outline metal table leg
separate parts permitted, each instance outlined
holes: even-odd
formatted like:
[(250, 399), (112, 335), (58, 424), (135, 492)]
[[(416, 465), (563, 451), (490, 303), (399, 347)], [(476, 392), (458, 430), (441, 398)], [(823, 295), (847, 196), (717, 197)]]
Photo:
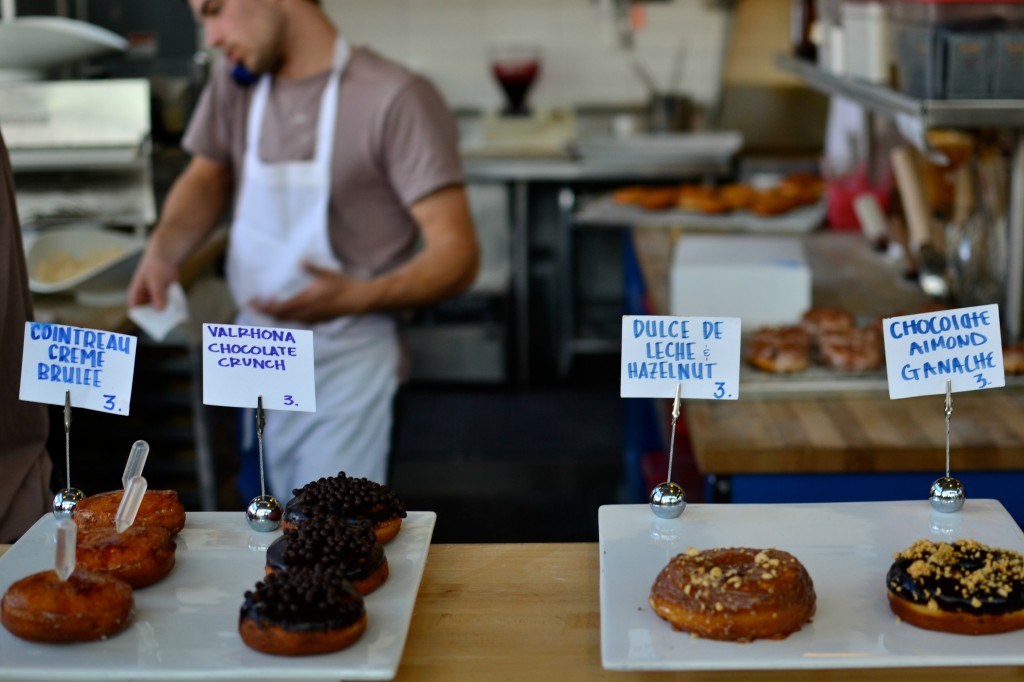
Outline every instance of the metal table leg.
[(1007, 235), (1008, 255), (1005, 306), (1006, 335), (1008, 341), (1015, 342), (1021, 340), (1022, 312), (1024, 305), (1024, 136), (1018, 130), (1015, 134), (1013, 157), (1012, 157)]
[(515, 312), (515, 343), (517, 355), (516, 366), (517, 377), (521, 384), (528, 383), (530, 376), (530, 367), (529, 252), (529, 184), (523, 180), (510, 183), (511, 203), (511, 216), (513, 252)]

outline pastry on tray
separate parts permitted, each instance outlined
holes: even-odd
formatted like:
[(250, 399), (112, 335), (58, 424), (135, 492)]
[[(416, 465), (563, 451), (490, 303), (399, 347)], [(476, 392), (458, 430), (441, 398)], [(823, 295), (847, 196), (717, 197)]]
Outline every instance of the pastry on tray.
[(657, 577), (651, 589), (649, 603), (657, 615), (670, 623), (673, 628), (702, 638), (745, 642), (760, 639), (782, 639), (801, 629), (815, 614), (816, 596), (812, 580), (803, 564), (790, 553), (778, 549), (728, 548), (701, 550), (690, 548), (669, 561)]
[(1024, 556), (1012, 550), (990, 547), (971, 539), (960, 539), (950, 543), (919, 540), (906, 549), (896, 554), (886, 577), (889, 606), (900, 619), (920, 628), (960, 634), (978, 635), (1008, 632), (1024, 628)]

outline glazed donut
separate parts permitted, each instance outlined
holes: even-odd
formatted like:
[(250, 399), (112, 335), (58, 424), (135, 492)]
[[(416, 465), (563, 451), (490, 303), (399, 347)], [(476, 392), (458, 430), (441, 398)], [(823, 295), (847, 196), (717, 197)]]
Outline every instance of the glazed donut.
[(819, 307), (809, 309), (802, 315), (800, 324), (812, 337), (816, 338), (827, 332), (846, 331), (855, 327), (853, 315), (845, 309), (833, 307)]
[(0, 602), (0, 620), (5, 628), (17, 637), (35, 642), (62, 643), (90, 641), (107, 638), (120, 632), (128, 625), (134, 605), (132, 589), (128, 584), (113, 577), (78, 568), (63, 582), (53, 570), (32, 574), (12, 584)]
[[(186, 511), (175, 490), (146, 490), (133, 524), (139, 526), (161, 526), (175, 536), (185, 525)], [(75, 506), (73, 517), (80, 530), (93, 526), (114, 527), (116, 514), (123, 495), (124, 490), (114, 490), (86, 497)]]
[(799, 560), (787, 552), (775, 549), (719, 548), (701, 551), (690, 548), (669, 561), (659, 574), (652, 587), (649, 602), (656, 614), (671, 624), (675, 629), (708, 639), (736, 641), (750, 641), (761, 638), (781, 639), (801, 629), (802, 625), (810, 621), (815, 611), (816, 597), (811, 577)]
[(319, 565), (311, 568), (293, 569), (269, 574), (250, 591), (246, 592), (239, 618), (239, 633), (245, 645), (264, 653), (287, 656), (322, 654), (340, 650), (352, 645), (361, 637), (367, 626), (367, 615), (362, 597), (343, 576), (340, 568)]
[(980, 635), (1007, 632), (1024, 628), (1024, 556), (1011, 550), (990, 547), (968, 538), (948, 543), (919, 540), (905, 550), (896, 554), (887, 575), (887, 594), (890, 607), (900, 619), (920, 628), (962, 634)]
[(141, 526), (133, 525), (120, 534), (115, 528), (99, 527), (83, 528), (77, 535), (76, 564), (88, 570), (109, 575), (124, 581), (134, 588), (141, 588), (156, 583), (167, 575), (175, 564), (176, 543), (167, 529), (157, 526)]
[(405, 506), (388, 487), (364, 478), (352, 478), (341, 472), (335, 476), (321, 478), (293, 491), (294, 497), (285, 505), (282, 528), (294, 528), (313, 516), (321, 514), (333, 515), (351, 521), (370, 521), (380, 544), (385, 544), (396, 536), (406, 515)]
[(268, 547), (266, 555), (266, 572), (308, 567), (323, 564), (343, 567), (345, 576), (362, 596), (369, 594), (385, 582), (389, 574), (389, 568), (383, 547), (377, 540), (376, 535), (368, 523), (349, 523), (339, 517), (326, 515), (314, 517), (297, 528), (287, 530)]
[(847, 371), (864, 371), (877, 369), (884, 364), (882, 333), (876, 327), (861, 327), (846, 330), (821, 333), (818, 339), (818, 350), (822, 363), (830, 367)]
[(806, 370), (810, 363), (810, 335), (800, 326), (783, 326), (781, 327), (764, 327), (757, 330), (749, 342), (747, 361), (753, 366), (761, 370), (774, 373), (791, 373)]

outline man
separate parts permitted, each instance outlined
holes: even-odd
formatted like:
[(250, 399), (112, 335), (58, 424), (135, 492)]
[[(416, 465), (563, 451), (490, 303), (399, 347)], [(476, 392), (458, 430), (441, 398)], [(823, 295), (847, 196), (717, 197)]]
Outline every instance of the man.
[[(479, 254), (463, 185), (454, 120), (431, 84), (367, 49), (351, 49), (315, 0), (188, 0), (211, 46), (219, 48), (229, 61), (212, 74), (182, 144), (194, 156), (169, 193), (161, 217), (129, 290), (129, 304), (164, 305), (167, 286), (177, 278), (178, 267), (212, 230), (230, 205), (233, 213), (226, 275), (243, 324), (313, 328), (316, 364), (317, 414), (278, 411), (268, 415), (264, 437), (270, 492), (285, 498), (309, 480), (339, 472), (384, 481), (400, 355), (394, 312), (435, 302), (464, 291), (476, 276)], [(233, 65), (259, 77), (254, 86), (232, 78)]]
[(48, 430), (48, 414), (45, 405), (20, 401), (19, 394), (25, 323), (31, 316), (31, 304), (26, 265), (15, 201), (13, 176), (5, 143), (0, 134), (0, 265), (0, 378), (0, 478), (0, 543), (12, 543), (51, 508), (53, 496), (49, 486), (52, 465), (46, 449)]

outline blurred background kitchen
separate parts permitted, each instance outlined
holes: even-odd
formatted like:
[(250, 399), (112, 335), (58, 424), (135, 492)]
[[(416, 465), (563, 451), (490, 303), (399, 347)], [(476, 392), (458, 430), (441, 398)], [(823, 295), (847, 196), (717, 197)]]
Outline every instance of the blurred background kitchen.
[[(738, 0), (322, 0), (344, 34), (432, 78), (458, 117), (469, 195), (484, 254), (482, 272), (470, 293), (407, 320), (413, 374), (399, 395), (391, 484), (412, 508), (439, 512), (435, 542), (595, 540), (599, 504), (643, 501), (652, 485), (664, 480), (670, 405), (618, 398), (618, 342), (623, 313), (740, 315), (746, 326), (794, 323), (809, 306), (843, 306), (862, 320), (941, 305), (1000, 303), (1005, 342), (1019, 341), (1024, 248), (1024, 163), (1018, 131), (1024, 118), (1024, 3)], [(3, 0), (0, 27), (0, 120), (12, 157), (38, 319), (136, 333), (124, 314), (124, 289), (168, 185), (187, 162), (178, 144), (212, 60), (184, 1)], [(675, 477), (692, 501), (797, 501), (922, 498), (943, 465), (942, 406), (917, 399), (889, 403), (883, 372), (764, 377), (744, 368), (740, 402), (686, 406), (677, 428)], [(232, 319), (221, 273), (222, 233), (183, 270), (194, 320), (158, 342), (141, 335), (130, 418), (76, 412), (71, 442), (73, 483), (89, 493), (113, 488), (135, 439), (150, 442), (149, 485), (177, 488), (191, 509), (241, 509), (234, 489), (236, 424), (233, 410), (202, 407), (197, 323)], [(997, 497), (1019, 518), (1010, 495), (1024, 465), (1021, 396), (1008, 378), (1008, 388), (958, 398), (952, 458), (972, 497)], [(701, 211), (682, 205), (681, 186), (771, 188), (792, 176), (820, 178), (822, 190), (809, 201), (770, 213)], [(55, 407), (50, 451), (55, 461), (54, 489), (64, 487), (64, 426)], [(623, 187), (661, 204), (624, 201)]]

